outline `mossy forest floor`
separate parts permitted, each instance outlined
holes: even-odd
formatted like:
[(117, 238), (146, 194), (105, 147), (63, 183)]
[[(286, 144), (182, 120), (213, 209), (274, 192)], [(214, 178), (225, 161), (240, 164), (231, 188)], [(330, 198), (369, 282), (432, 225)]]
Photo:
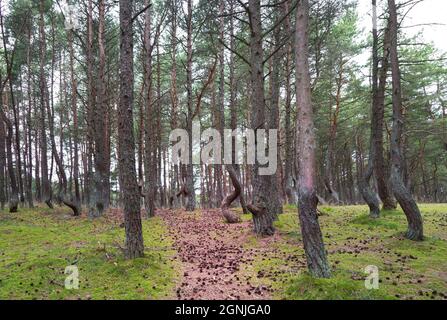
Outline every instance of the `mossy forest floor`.
[[(269, 238), (257, 238), (251, 232), (250, 216), (243, 216), (242, 224), (228, 225), (222, 221), (217, 210), (198, 210), (192, 214), (179, 210), (160, 210), (155, 218), (143, 219), (145, 257), (132, 261), (124, 260), (122, 249), (124, 234), (119, 210), (112, 210), (104, 217), (94, 220), (85, 217), (73, 218), (66, 208), (48, 209), (42, 206), (32, 209), (22, 208), (18, 214), (0, 210), (0, 299), (395, 299), (447, 299), (447, 204), (421, 205), (426, 238), (423, 242), (408, 241), (402, 236), (407, 227), (405, 217), (400, 210), (384, 212), (378, 220), (369, 219), (367, 206), (319, 207), (323, 215), (319, 218), (333, 273), (332, 279), (312, 279), (307, 273), (296, 208), (288, 205), (276, 223), (277, 234)], [(79, 271), (79, 289), (65, 290), (65, 267), (76, 265)], [(377, 266), (379, 273), (379, 289), (365, 289), (365, 268), (371, 265)]]

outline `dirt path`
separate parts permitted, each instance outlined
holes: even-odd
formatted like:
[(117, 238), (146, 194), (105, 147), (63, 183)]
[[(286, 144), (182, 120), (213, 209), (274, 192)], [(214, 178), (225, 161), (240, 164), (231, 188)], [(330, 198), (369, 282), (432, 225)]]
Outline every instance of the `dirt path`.
[(251, 283), (253, 276), (240, 269), (246, 264), (252, 262), (256, 255), (262, 253), (262, 249), (247, 249), (243, 246), (251, 232), (251, 226), (249, 222), (231, 225), (224, 223), (219, 210), (203, 210), (199, 213), (188, 213), (181, 210), (163, 210), (158, 213), (167, 224), (174, 239), (174, 247), (178, 253), (178, 257), (183, 266), (183, 276), (176, 290), (177, 299), (217, 299), (221, 300), (228, 299), (268, 299), (270, 295), (270, 288), (263, 286), (256, 286)]

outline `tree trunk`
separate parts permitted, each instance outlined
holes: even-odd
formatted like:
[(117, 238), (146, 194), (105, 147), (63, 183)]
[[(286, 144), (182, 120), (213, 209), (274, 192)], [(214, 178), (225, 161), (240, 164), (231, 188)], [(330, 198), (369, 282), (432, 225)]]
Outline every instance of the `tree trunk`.
[[(281, 47), (281, 37), (280, 14), (276, 13), (275, 23), (279, 25), (274, 30), (274, 45), (273, 49), (276, 53), (273, 54), (272, 60), (272, 71), (270, 76), (271, 92), (270, 115), (269, 113), (268, 128), (270, 130), (275, 129), (279, 131), (279, 117), (280, 83), (280, 77), (281, 59), (283, 54), (283, 50)], [(278, 169), (275, 173), (269, 176), (270, 180), (271, 192), (270, 192), (275, 212), (278, 214), (283, 214), (282, 200), (280, 196), (280, 181), (278, 178)], [(281, 162), (279, 149), (278, 147), (277, 160), (278, 167), (281, 167)], [(279, 137), (277, 143), (279, 147), (281, 144)]]
[[(89, 209), (89, 216), (95, 218), (91, 214), (99, 213), (94, 210), (96, 205), (96, 200), (94, 184), (95, 182), (93, 174), (93, 168), (92, 157), (95, 152), (95, 148), (94, 144), (95, 140), (95, 126), (94, 122), (95, 108), (96, 100), (95, 102), (96, 91), (93, 76), (93, 40), (94, 36), (93, 23), (93, 7), (92, 0), (88, 0), (87, 5), (87, 34), (86, 53), (87, 75), (87, 115), (86, 119), (87, 131), (86, 165), (87, 170), (84, 171), (85, 181), (85, 199)], [(94, 209), (90, 210), (90, 207)]]
[[(170, 89), (171, 111), (171, 119), (170, 123), (171, 127), (171, 131), (177, 129), (178, 96), (177, 95), (177, 66), (176, 62), (177, 54), (177, 0), (172, 0), (170, 4), (171, 6), (171, 59), (172, 61), (170, 77)], [(179, 180), (179, 168), (177, 163), (172, 163), (172, 169), (173, 171), (170, 175), (171, 179), (170, 184), (169, 200), (169, 204), (170, 208), (178, 207), (178, 200), (175, 195), (175, 191), (177, 188)]]
[[(155, 159), (154, 136), (155, 134), (153, 117), (154, 117), (152, 81), (152, 57), (153, 47), (151, 44), (151, 12), (150, 8), (146, 10), (145, 17), (144, 42), (144, 52), (145, 62), (144, 67), (145, 83), (146, 87), (145, 94), (146, 115), (145, 120), (145, 174), (146, 186), (145, 205), (147, 216), (152, 218), (155, 214), (155, 201), (156, 185), (154, 179), (156, 178), (155, 171), (156, 162)], [(145, 1), (145, 7), (149, 4), (148, 0)]]
[[(49, 101), (50, 99), (48, 90), (44, 90), (46, 95), (44, 99), (46, 103), (46, 108), (50, 138), (52, 157), (56, 163), (59, 180), (59, 191), (57, 199), (58, 201), (63, 203), (69, 207), (73, 210), (73, 216), (80, 216), (80, 209), (77, 205), (67, 198), (67, 180), (63, 163), (62, 155), (58, 153), (57, 148), (55, 137), (54, 121), (55, 115), (54, 117), (53, 100), (53, 94), (51, 94), (51, 106)], [(52, 70), (54, 66), (54, 25), (54, 21), (52, 21), (52, 36), (53, 40), (52, 65)], [(63, 118), (62, 114), (59, 118)], [(62, 75), (62, 68), (60, 72)]]
[(237, 199), (241, 194), (242, 189), (235, 170), (233, 166), (227, 164), (225, 167), (228, 172), (234, 188), (233, 192), (228, 195), (224, 199), (221, 204), (221, 211), (223, 216), (228, 223), (237, 223), (241, 222), (241, 218), (235, 213), (230, 210), (230, 207), (233, 201)]
[(26, 192), (28, 205), (31, 209), (34, 205), (33, 203), (32, 186), (32, 173), (33, 169), (32, 142), (31, 138), (32, 126), (32, 113), (33, 107), (32, 100), (32, 96), (31, 71), (31, 35), (32, 33), (31, 28), (28, 28), (27, 47), (27, 86), (28, 106), (26, 122), (27, 132), (27, 148), (28, 164), (26, 172), (27, 178)]
[(95, 170), (93, 174), (93, 184), (94, 188), (91, 196), (91, 200), (89, 210), (89, 216), (94, 218), (102, 215), (109, 205), (108, 193), (107, 189), (108, 185), (109, 174), (106, 161), (106, 145), (107, 129), (105, 123), (105, 116), (107, 112), (106, 90), (105, 67), (105, 45), (104, 41), (105, 35), (105, 4), (104, 0), (99, 0), (99, 11), (98, 44), (99, 52), (98, 77), (97, 84), (97, 103), (94, 104), (92, 120), (94, 140), (94, 164)]
[[(297, 205), (296, 180), (293, 169), (293, 152), (294, 138), (293, 131), (291, 127), (291, 104), (292, 100), (291, 93), (291, 88), (292, 56), (292, 45), (290, 42), (287, 44), (285, 76), (286, 81), (285, 114), (285, 156), (284, 179), (284, 187), (287, 199), (287, 203)], [(287, 34), (291, 34), (292, 30), (290, 20), (286, 18), (285, 26)], [(284, 4), (284, 13), (289, 12), (289, 3), (287, 0)]]
[(389, 67), (389, 58), (390, 44), (389, 23), (385, 30), (384, 35), (383, 51), (382, 62), (380, 70), (379, 81), (374, 109), (372, 116), (373, 139), (375, 147), (374, 158), (373, 157), (375, 175), (377, 182), (378, 193), (383, 205), (383, 210), (389, 210), (396, 209), (396, 203), (393, 198), (392, 192), (389, 185), (389, 170), (387, 162), (384, 157), (384, 143), (383, 138), (385, 103), (385, 95), (387, 79), (387, 75)]
[(144, 247), (140, 207), (140, 196), (136, 174), (135, 161), (135, 145), (133, 129), (133, 95), (134, 83), (133, 60), (133, 45), (132, 16), (133, 0), (120, 0), (119, 4), (120, 30), (120, 94), (118, 114), (118, 158), (119, 180), (122, 193), (122, 200), (124, 212), (124, 221), (126, 238), (125, 242), (126, 252), (126, 257), (131, 259), (144, 256)]
[(45, 0), (40, 0), (40, 26), (39, 30), (40, 36), (40, 103), (40, 137), (41, 165), (42, 191), (42, 198), (49, 208), (53, 208), (51, 190), (50, 182), (48, 175), (47, 143), (45, 113), (46, 115), (46, 104), (47, 88), (45, 70), (44, 68), (46, 63), (46, 43), (44, 25), (45, 25), (44, 16), (44, 12)]
[(423, 221), (418, 207), (410, 192), (405, 186), (402, 179), (402, 170), (403, 162), (401, 141), (404, 128), (404, 123), (401, 86), (400, 70), (397, 47), (397, 41), (398, 37), (397, 32), (398, 28), (397, 13), (395, 2), (394, 0), (388, 0), (388, 4), (390, 15), (390, 38), (391, 42), (390, 51), (390, 57), (392, 73), (393, 95), (393, 125), (391, 139), (391, 163), (392, 163), (390, 180), (393, 192), (397, 200), (405, 213), (408, 223), (408, 229), (406, 235), (409, 240), (423, 241)]
[[(250, 37), (250, 48), (251, 88), (252, 90), (250, 99), (251, 107), (251, 128), (254, 130), (256, 138), (258, 130), (266, 129), (265, 111), (266, 107), (265, 103), (263, 58), (261, 11), (261, 7), (260, 0), (250, 0), (248, 8), (249, 11), (251, 32)], [(247, 205), (248, 210), (252, 213), (253, 217), (254, 232), (259, 235), (266, 236), (273, 235), (275, 230), (273, 224), (277, 216), (276, 207), (276, 202), (272, 200), (271, 189), (271, 176), (260, 175), (258, 171), (260, 165), (257, 158), (255, 163), (252, 167), (252, 175), (253, 197), (252, 204)], [(257, 148), (258, 141), (255, 141), (255, 148)]]
[[(187, 41), (186, 48), (187, 52), (186, 73), (187, 81), (186, 85), (187, 91), (187, 108), (188, 112), (187, 117), (187, 131), (190, 137), (192, 136), (192, 128), (193, 112), (192, 108), (193, 102), (193, 95), (192, 88), (193, 82), (192, 75), (192, 39), (193, 35), (192, 14), (192, 0), (187, 0), (187, 16), (186, 20), (187, 24)], [(189, 161), (186, 166), (185, 185), (187, 194), (186, 211), (194, 211), (196, 206), (195, 190), (194, 185), (194, 175), (192, 161), (192, 139), (189, 139)]]
[(361, 150), (360, 142), (357, 142), (357, 156), (358, 166), (361, 171), (358, 178), (358, 185), (359, 191), (363, 198), (367, 204), (370, 210), (370, 218), (378, 218), (380, 215), (380, 203), (378, 198), (376, 194), (372, 190), (369, 184), (371, 177), (373, 173), (373, 164), (372, 159), (374, 151), (373, 149), (374, 147), (372, 141), (370, 144), (370, 153), (368, 158), (368, 162), (367, 167), (365, 172), (363, 169), (363, 157), (360, 156)]
[[(370, 153), (369, 154), (367, 168), (363, 175), (358, 182), (359, 190), (363, 198), (370, 208), (370, 216), (373, 218), (378, 218), (380, 214), (380, 204), (376, 195), (370, 187), (369, 183), (374, 171), (374, 161), (376, 151), (375, 138), (375, 126), (372, 119), (371, 124)], [(378, 43), (377, 20), (377, 11), (376, 0), (372, 0), (373, 20), (373, 45), (372, 52), (373, 50), (372, 61), (372, 101), (371, 118), (373, 118), (376, 106), (377, 106), (378, 80), (378, 66), (379, 62), (378, 55)], [(363, 168), (363, 163), (360, 161), (360, 168)]]
[(340, 196), (336, 189), (334, 176), (335, 154), (336, 141), (338, 128), (338, 120), (340, 112), (341, 104), (341, 99), (342, 89), (344, 82), (344, 66), (343, 57), (340, 56), (339, 69), (336, 81), (335, 109), (333, 112), (332, 107), (332, 101), (330, 104), (330, 126), (328, 140), (328, 148), (325, 161), (325, 167), (324, 182), (326, 189), (335, 202), (335, 204), (340, 204)]
[(0, 121), (0, 206), (1, 210), (3, 210), (6, 202), (5, 185), (6, 186), (5, 180), (6, 160), (6, 155), (5, 151), (6, 143), (5, 138), (6, 140), (6, 134), (5, 125), (3, 121), (4, 120)]
[(329, 278), (331, 273), (327, 258), (317, 214), (317, 205), (318, 201), (316, 192), (315, 177), (316, 173), (315, 150), (316, 146), (315, 139), (313, 112), (311, 97), (309, 66), (308, 40), (309, 24), (309, 0), (302, 0), (297, 4), (295, 41), (296, 67), (297, 117), (297, 147), (296, 154), (299, 173), (298, 178), (298, 193), (299, 195), (298, 206), (299, 217), (304, 248), (306, 255), (308, 268), (311, 275), (320, 278)]
[(70, 68), (71, 90), (71, 108), (73, 123), (72, 135), (73, 143), (73, 172), (74, 192), (74, 196), (73, 200), (77, 206), (80, 206), (81, 200), (80, 194), (79, 179), (79, 138), (78, 121), (77, 98), (77, 82), (75, 77), (74, 66), (74, 59), (73, 36), (73, 31), (68, 29), (68, 37), (70, 56)]
[[(233, 131), (237, 129), (238, 122), (237, 111), (237, 88), (235, 78), (235, 56), (233, 52), (235, 50), (234, 29), (234, 19), (232, 14), (230, 20), (230, 55), (229, 74), (230, 102), (230, 124)], [(232, 162), (234, 170), (239, 181), (242, 181), (243, 179), (241, 175), (241, 169), (239, 164), (236, 164), (235, 141), (232, 141)], [(244, 192), (239, 193), (239, 201), (243, 209), (243, 214), (249, 214), (245, 203), (245, 199)], [(234, 2), (230, 0), (230, 12), (234, 14)]]
[[(5, 124), (7, 132), (6, 138), (6, 142), (7, 160), (8, 165), (9, 181), (11, 188), (9, 199), (9, 212), (14, 213), (18, 211), (19, 196), (19, 192), (15, 173), (15, 169), (13, 165), (13, 136), (14, 136), (12, 123), (4, 111), (0, 109), (1, 115), (0, 113), (1, 119), (3, 123), (1, 125)], [(1, 96), (0, 92), (0, 101), (2, 101)]]

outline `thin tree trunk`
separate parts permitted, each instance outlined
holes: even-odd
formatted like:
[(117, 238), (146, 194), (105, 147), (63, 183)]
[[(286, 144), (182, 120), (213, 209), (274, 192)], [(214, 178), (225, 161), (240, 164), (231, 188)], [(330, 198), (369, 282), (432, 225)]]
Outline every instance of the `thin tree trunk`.
[(331, 197), (332, 197), (336, 204), (340, 204), (340, 197), (335, 187), (334, 175), (335, 159), (335, 152), (336, 142), (338, 127), (338, 120), (340, 112), (341, 104), (341, 97), (342, 89), (344, 82), (344, 66), (343, 57), (341, 57), (339, 63), (339, 69), (336, 81), (336, 86), (337, 86), (335, 98), (335, 109), (336, 110), (332, 111), (332, 101), (330, 104), (330, 126), (328, 140), (328, 148), (325, 161), (325, 169), (324, 182), (326, 189)]
[[(95, 153), (94, 146), (95, 135), (94, 114), (96, 101), (95, 100), (96, 92), (93, 79), (93, 31), (93, 7), (92, 0), (88, 0), (87, 7), (87, 41), (86, 46), (87, 82), (87, 115), (86, 119), (87, 129), (87, 148), (86, 152), (87, 162), (87, 169), (84, 173), (85, 177), (85, 198), (86, 202), (90, 208), (94, 208), (96, 204), (94, 184), (93, 169), (92, 157)], [(94, 210), (89, 210), (89, 215), (92, 213), (98, 213)]]
[[(191, 137), (192, 136), (193, 104), (193, 96), (192, 87), (193, 83), (192, 74), (192, 53), (193, 55), (192, 48), (193, 27), (192, 22), (192, 0), (187, 0), (187, 15), (186, 19), (187, 25), (187, 41), (186, 48), (187, 54), (186, 69), (186, 73), (187, 103), (187, 108), (188, 112), (187, 117), (187, 131)], [(189, 144), (189, 148), (188, 163), (186, 166), (185, 185), (185, 189), (187, 197), (186, 208), (187, 211), (194, 211), (196, 206), (195, 190), (194, 185), (194, 176), (192, 160), (192, 139), (190, 139)]]
[(372, 114), (373, 139), (375, 146), (375, 153), (373, 158), (375, 175), (377, 182), (378, 193), (383, 205), (383, 210), (391, 210), (396, 208), (396, 203), (393, 197), (389, 184), (389, 168), (387, 162), (384, 157), (384, 139), (383, 135), (385, 106), (385, 95), (387, 79), (387, 75), (389, 67), (390, 37), (390, 33), (389, 22), (384, 33), (382, 62), (379, 77), (379, 82), (377, 90), (376, 102), (374, 110)]
[(0, 206), (1, 210), (3, 210), (7, 199), (6, 198), (5, 188), (6, 184), (5, 181), (6, 159), (6, 155), (5, 151), (6, 145), (6, 134), (5, 125), (3, 121), (4, 120), (0, 121)]
[[(105, 22), (105, 4), (104, 0), (99, 0), (99, 11), (98, 44), (99, 52), (98, 77), (97, 86), (97, 102), (93, 105), (92, 118), (94, 145), (94, 166), (95, 170), (93, 174), (93, 183), (94, 189), (90, 196), (89, 216), (95, 218), (102, 215), (109, 205), (107, 188), (108, 188), (108, 174), (106, 163), (106, 129), (104, 117), (107, 111), (106, 92), (105, 67), (105, 46), (104, 42), (105, 32), (104, 28)], [(93, 62), (90, 60), (89, 65)], [(91, 13), (90, 7), (89, 12)]]
[[(146, 107), (145, 112), (146, 115), (145, 120), (145, 176), (146, 184), (145, 205), (147, 216), (152, 218), (155, 214), (155, 189), (156, 185), (154, 179), (156, 178), (155, 173), (155, 149), (154, 138), (155, 130), (153, 129), (154, 123), (153, 119), (154, 115), (152, 81), (152, 65), (153, 47), (151, 44), (151, 10), (150, 8), (146, 10), (145, 17), (144, 42), (144, 61), (145, 86), (145, 103)], [(145, 6), (149, 5), (149, 0), (145, 0)]]
[(28, 30), (27, 57), (27, 94), (28, 98), (27, 123), (27, 138), (28, 142), (27, 147), (28, 162), (27, 177), (27, 192), (26, 192), (28, 205), (31, 209), (34, 205), (33, 203), (32, 186), (32, 173), (33, 169), (32, 142), (31, 138), (32, 124), (32, 112), (33, 108), (32, 99), (32, 95), (31, 74), (31, 26)]
[(45, 70), (44, 68), (46, 63), (46, 42), (44, 26), (45, 25), (44, 16), (44, 12), (45, 0), (40, 0), (40, 27), (39, 31), (40, 35), (40, 102), (40, 136), (41, 166), (42, 190), (42, 200), (51, 208), (53, 208), (51, 190), (50, 182), (48, 175), (47, 143), (45, 113), (46, 115), (46, 104), (47, 88)]
[[(172, 61), (170, 78), (171, 86), (170, 92), (171, 104), (171, 130), (177, 129), (178, 96), (177, 95), (177, 66), (176, 62), (177, 56), (177, 0), (171, 0), (171, 59)], [(172, 163), (173, 171), (171, 176), (169, 201), (169, 205), (171, 208), (178, 207), (178, 200), (175, 195), (175, 191), (177, 188), (179, 180), (179, 167), (177, 163)]]
[[(7, 133), (6, 138), (6, 148), (9, 178), (9, 182), (11, 187), (11, 190), (9, 198), (9, 212), (14, 213), (18, 211), (19, 196), (19, 192), (15, 172), (16, 172), (13, 163), (13, 135), (14, 137), (13, 127), (12, 123), (2, 108), (0, 110), (1, 114), (0, 114), (2, 122), (6, 125), (6, 129)], [(0, 93), (0, 101), (2, 101), (2, 96), (1, 98), (2, 93)]]
[[(230, 124), (233, 131), (237, 129), (238, 122), (237, 111), (237, 90), (235, 78), (235, 59), (233, 51), (235, 50), (234, 29), (234, 19), (232, 14), (230, 17), (230, 57), (229, 74), (230, 102)], [(240, 165), (236, 163), (235, 140), (232, 143), (232, 161), (234, 170), (239, 181), (242, 181), (241, 170)], [(248, 209), (246, 208), (244, 192), (242, 191), (239, 195), (239, 201), (243, 209), (243, 213), (246, 214), (248, 213)], [(234, 1), (230, 1), (230, 13), (233, 14), (234, 10)]]
[[(279, 110), (280, 102), (279, 104), (280, 96), (280, 75), (281, 59), (284, 51), (281, 47), (281, 37), (280, 14), (276, 13), (275, 21), (278, 25), (274, 31), (274, 42), (275, 44), (273, 48), (275, 51), (271, 60), (272, 64), (272, 71), (270, 77), (271, 96), (270, 111), (268, 123), (268, 129), (275, 129), (279, 131)], [(278, 169), (274, 174), (270, 175), (271, 195), (274, 209), (277, 214), (283, 214), (282, 200), (280, 196), (280, 189), (281, 187), (278, 173)], [(277, 166), (281, 167), (280, 153), (278, 149), (277, 156)], [(278, 138), (278, 146), (282, 145), (281, 144), (279, 137)]]
[(73, 36), (73, 31), (68, 29), (68, 37), (70, 56), (70, 69), (71, 91), (71, 108), (73, 123), (72, 135), (73, 143), (73, 167), (74, 197), (73, 201), (75, 202), (77, 206), (80, 206), (81, 201), (79, 181), (79, 138), (78, 121), (77, 98), (77, 82), (75, 77), (74, 66), (74, 59)]
[[(284, 187), (287, 198), (287, 204), (297, 204), (296, 184), (296, 180), (293, 169), (293, 151), (294, 139), (293, 131), (291, 127), (291, 103), (292, 99), (291, 94), (291, 84), (292, 62), (293, 61), (292, 54), (292, 44), (288, 42), (286, 49), (285, 87), (286, 92), (285, 103), (285, 128), (284, 126), (285, 134), (285, 152), (284, 183)], [(285, 25), (286, 33), (291, 35), (292, 31), (290, 20), (286, 18)], [(283, 11), (285, 13), (289, 11), (289, 1), (283, 3), (284, 8)]]
[[(378, 218), (380, 214), (380, 205), (379, 200), (370, 187), (369, 183), (374, 171), (374, 161), (376, 151), (375, 136), (378, 132), (374, 130), (376, 125), (371, 120), (371, 127), (370, 150), (368, 160), (367, 168), (363, 175), (358, 182), (359, 190), (363, 198), (370, 208), (370, 216), (373, 218)], [(378, 80), (378, 66), (379, 62), (378, 55), (378, 43), (377, 20), (377, 11), (376, 0), (372, 0), (373, 20), (373, 45), (372, 52), (373, 50), (372, 61), (372, 99), (371, 118), (373, 118), (376, 106), (377, 106)], [(364, 163), (360, 163), (361, 169)]]

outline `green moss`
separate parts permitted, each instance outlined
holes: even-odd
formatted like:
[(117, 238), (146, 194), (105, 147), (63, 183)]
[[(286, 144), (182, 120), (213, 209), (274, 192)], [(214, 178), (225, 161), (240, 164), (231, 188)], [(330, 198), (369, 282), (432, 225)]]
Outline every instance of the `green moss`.
[[(174, 252), (171, 248), (172, 242), (162, 221), (158, 217), (143, 221), (143, 234), (146, 248), (145, 257), (131, 261), (124, 259), (120, 246), (124, 238), (124, 231), (116, 222), (102, 218), (94, 220), (71, 217), (66, 209), (49, 210), (45, 208), (21, 209), (19, 213), (13, 214), (1, 212), (0, 227), (0, 299), (157, 299), (170, 297), (174, 289), (177, 272), (176, 263), (173, 259)], [(67, 290), (64, 285), (65, 277), (65, 268), (70, 265), (77, 265), (79, 272), (79, 290)]]
[[(447, 205), (419, 205), (424, 219), (425, 241), (416, 242), (405, 239), (403, 235), (407, 227), (406, 217), (401, 210), (397, 210), (382, 212), (380, 219), (371, 219), (368, 215), (369, 211), (366, 206), (321, 207), (320, 211), (326, 213), (319, 218), (332, 271), (332, 279), (314, 279), (308, 275), (296, 208), (287, 206), (275, 225), (282, 238), (272, 244), (269, 251), (258, 256), (249, 268), (250, 272), (260, 275), (255, 280), (258, 285), (272, 286), (274, 299), (447, 299), (447, 230), (441, 226), (442, 221), (446, 221)], [(371, 264), (379, 267), (379, 290), (367, 290), (364, 281), (367, 274), (364, 269)], [(249, 243), (248, 246), (257, 246), (257, 243)]]
[(396, 298), (388, 295), (387, 294), (384, 289), (374, 290), (366, 290), (362, 281), (356, 281), (348, 280), (346, 274), (340, 273), (336, 273), (329, 279), (316, 279), (304, 272), (301, 276), (291, 279), (284, 296), (286, 299), (295, 300), (307, 299), (316, 300), (359, 300), (382, 299), (393, 299)]
[[(241, 272), (250, 276), (253, 285), (265, 285), (273, 288), (272, 297), (276, 299), (441, 299), (447, 296), (447, 205), (419, 205), (424, 219), (425, 242), (407, 241), (403, 236), (407, 226), (402, 210), (384, 211), (379, 219), (370, 219), (367, 206), (321, 207), (320, 211), (325, 212), (319, 219), (333, 275), (331, 279), (314, 279), (308, 276), (296, 206), (285, 206), (275, 225), (280, 236), (266, 245), (265, 241), (252, 235), (246, 238), (244, 246), (248, 248), (261, 248), (254, 261), (240, 268)], [(66, 209), (58, 208), (54, 210), (40, 207), (33, 209), (23, 209), (15, 214), (0, 211), (0, 299), (160, 299), (173, 297), (173, 292), (179, 277), (180, 263), (174, 259), (174, 252), (167, 228), (160, 218), (143, 219), (143, 229), (146, 249), (144, 258), (131, 261), (124, 259), (120, 247), (124, 238), (124, 231), (117, 222), (106, 217), (94, 220), (72, 217)], [(80, 290), (68, 290), (64, 289), (65, 267), (75, 265), (79, 268)], [(380, 286), (378, 290), (367, 290), (364, 285), (365, 269), (369, 264), (379, 267)], [(200, 210), (185, 216), (189, 219), (200, 219)], [(242, 215), (244, 221), (251, 220), (251, 215)]]

